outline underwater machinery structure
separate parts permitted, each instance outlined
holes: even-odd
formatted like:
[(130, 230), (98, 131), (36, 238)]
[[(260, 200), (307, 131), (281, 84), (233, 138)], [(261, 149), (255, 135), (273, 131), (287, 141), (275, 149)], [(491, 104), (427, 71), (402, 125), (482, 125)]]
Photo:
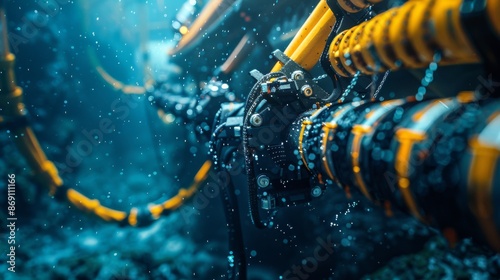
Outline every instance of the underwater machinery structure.
[[(109, 209), (64, 184), (53, 163), (46, 158), (30, 128), (22, 101), (22, 90), (16, 85), (13, 71), (14, 55), (9, 52), (5, 18), (2, 10), (3, 39), (0, 89), (0, 128), (9, 130), (17, 136), (14, 140), (41, 185), (47, 187), (51, 194), (105, 220), (135, 226), (147, 225), (176, 209), (195, 194), (211, 167), (228, 172), (237, 165), (245, 167), (251, 218), (257, 228), (268, 228), (274, 225), (273, 214), (277, 209), (308, 202), (320, 196), (329, 188), (342, 189), (347, 195), (356, 190), (391, 214), (393, 207), (406, 212), (422, 222), (439, 229), (453, 242), (460, 238), (470, 237), (500, 252), (500, 131), (500, 52), (500, 0), (411, 0), (390, 9), (383, 0), (321, 0), (283, 53), (277, 50), (272, 53), (277, 62), (268, 74), (251, 71), (251, 76), (257, 81), (243, 101), (234, 98), (227, 84), (213, 79), (200, 96), (182, 97), (169, 93), (159, 82), (144, 89), (158, 109), (199, 125), (201, 138), (208, 139), (212, 158), (203, 165), (190, 186), (169, 200), (125, 211)], [(244, 279), (246, 274), (245, 256), (237, 204), (231, 184), (225, 191), (223, 200), (230, 229), (230, 250), (237, 253), (230, 267), (230, 278)], [(242, 3), (212, 0), (190, 25), (196, 30), (216, 30), (224, 21), (223, 13), (232, 13), (239, 7), (241, 12), (234, 17), (239, 20), (254, 19), (251, 9)], [(484, 82), (480, 86), (455, 89), (449, 77), (437, 84), (439, 70), (459, 71), (471, 65)], [(381, 94), (384, 87), (391, 87), (390, 77), (419, 70), (417, 87), (402, 85), (391, 88), (394, 96)], [(189, 32), (188, 26), (173, 53), (180, 55), (182, 51), (204, 42), (203, 32)], [(310, 73), (318, 62), (333, 85), (325, 87)], [(213, 75), (228, 74), (245, 60), (229, 59)], [(231, 58), (252, 51), (244, 46), (253, 33), (241, 33), (243, 44), (237, 44)]]
[[(410, 214), (422, 222), (440, 229), (452, 243), (460, 238), (473, 236), (475, 240), (488, 244), (496, 251), (500, 250), (499, 211), (495, 208), (500, 184), (498, 160), (500, 148), (500, 123), (498, 95), (499, 79), (499, 28), (495, 13), (500, 8), (495, 1), (425, 1), (411, 1), (376, 15), (361, 17), (359, 24), (341, 29), (343, 20), (352, 13), (361, 12), (373, 3), (358, 1), (321, 1), (285, 51), (272, 53), (278, 62), (268, 75), (255, 71), (250, 74), (257, 80), (244, 103), (228, 103), (220, 109), (214, 122), (211, 148), (215, 164), (230, 170), (237, 162), (236, 157), (245, 162), (252, 222), (259, 228), (273, 227), (272, 214), (276, 209), (310, 201), (322, 195), (327, 187), (336, 186), (348, 194), (356, 188), (370, 200), (384, 208), (390, 216), (394, 207)], [(453, 66), (480, 63), (481, 71), (489, 79), (478, 88), (448, 92), (438, 98), (426, 95), (439, 67)], [(426, 69), (419, 86), (410, 94), (401, 91), (402, 98), (377, 99), (377, 95), (388, 74), (411, 69)], [(318, 60), (335, 85), (329, 93), (317, 84), (309, 72)], [(367, 88), (358, 85), (363, 78), (373, 79)], [(384, 77), (376, 90), (377, 73), (385, 73)], [(157, 101), (158, 108), (168, 108), (167, 102)], [(349, 77), (347, 86), (341, 87), (345, 77)], [(364, 90), (365, 98), (355, 96)], [(413, 90), (400, 87), (400, 91)]]

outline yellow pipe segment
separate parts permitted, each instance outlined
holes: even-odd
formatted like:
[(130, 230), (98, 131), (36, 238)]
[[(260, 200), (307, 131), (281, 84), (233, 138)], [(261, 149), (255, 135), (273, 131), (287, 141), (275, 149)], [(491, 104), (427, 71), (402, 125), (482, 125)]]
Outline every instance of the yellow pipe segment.
[(328, 36), (336, 21), (336, 17), (330, 9), (328, 9), (311, 31), (306, 37), (303, 42), (299, 45), (294, 53), (290, 55), (290, 58), (305, 69), (308, 70), (312, 69), (316, 64), (321, 56), (322, 52), (325, 47)]
[[(284, 54), (290, 57), (294, 54), (299, 47), (306, 41), (306, 39), (312, 31), (318, 24), (318, 21), (325, 15), (327, 11), (331, 12), (326, 1), (327, 0), (320, 0), (315, 8), (289, 44), (287, 48), (285, 49)], [(276, 72), (280, 70), (283, 64), (279, 62), (272, 68), (271, 72)]]

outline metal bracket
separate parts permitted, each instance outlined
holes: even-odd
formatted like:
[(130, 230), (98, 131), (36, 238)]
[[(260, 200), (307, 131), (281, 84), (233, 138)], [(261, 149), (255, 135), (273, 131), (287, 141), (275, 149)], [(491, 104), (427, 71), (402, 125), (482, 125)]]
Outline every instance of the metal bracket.
[(302, 94), (315, 102), (320, 102), (327, 99), (330, 95), (314, 81), (312, 75), (306, 70), (290, 58), (280, 50), (276, 50), (271, 54), (280, 62), (284, 64), (280, 71), (284, 73), (287, 77), (295, 81), (297, 88), (301, 90)]

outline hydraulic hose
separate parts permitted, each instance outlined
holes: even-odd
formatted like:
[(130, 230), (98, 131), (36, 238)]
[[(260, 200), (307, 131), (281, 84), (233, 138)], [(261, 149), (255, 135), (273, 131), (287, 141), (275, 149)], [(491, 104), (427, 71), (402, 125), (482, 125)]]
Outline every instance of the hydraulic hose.
[(252, 222), (257, 228), (262, 229), (270, 227), (271, 223), (267, 220), (263, 220), (259, 211), (259, 199), (257, 193), (258, 185), (257, 187), (253, 161), (254, 163), (254, 150), (249, 147), (249, 129), (250, 117), (258, 105), (263, 99), (263, 97), (260, 93), (260, 84), (264, 81), (282, 76), (284, 75), (279, 72), (272, 72), (261, 77), (261, 79), (254, 86), (250, 92), (244, 108), (244, 118), (242, 130), (242, 140), (245, 159), (245, 165), (246, 169), (249, 194), (249, 203), (250, 215)]
[(424, 222), (437, 227), (455, 237), (471, 236), (487, 243), (496, 251), (500, 251), (500, 221), (498, 217), (500, 201), (500, 137), (500, 99), (475, 100), (472, 92), (464, 92), (453, 98), (430, 100), (415, 102), (413, 98), (376, 102), (358, 102), (330, 105), (308, 112), (294, 122), (290, 131), (289, 151), (298, 151), (297, 158), (324, 182), (334, 183), (346, 190), (357, 188), (370, 200), (389, 209), (394, 206)]
[[(237, 197), (235, 193), (235, 186), (232, 179), (228, 183), (222, 190), (221, 196), (225, 215), (227, 224), (229, 238), (228, 239), (229, 256), (228, 257), (229, 262), (228, 279), (241, 280), (247, 280), (247, 263), (245, 253), (245, 249), (239, 209)], [(226, 158), (222, 159), (222, 162), (226, 163), (226, 166), (230, 166), (228, 162), (236, 148), (232, 148), (229, 152), (226, 152)], [(218, 172), (230, 172), (225, 168), (218, 167), (221, 171)]]
[[(338, 19), (329, 6), (338, 4), (344, 11), (351, 13), (356, 13), (366, 8), (371, 5), (381, 2), (383, 0), (371, 0), (367, 1), (359, 0), (336, 0), (330, 1), (324, 0), (320, 0), (318, 4), (292, 40), (284, 52), (289, 57), (295, 62), (307, 70), (312, 69), (317, 63), (325, 47), (328, 36)], [(278, 72), (281, 68), (283, 64), (279, 62), (272, 68), (271, 72)]]
[(496, 14), (500, 8), (499, 0), (449, 0), (445, 1), (429, 0), (409, 1), (399, 7), (394, 8), (380, 14), (369, 20), (342, 32), (335, 37), (329, 49), (329, 58), (332, 66), (338, 75), (352, 77), (358, 72), (368, 75), (381, 72), (403, 68), (423, 68), (435, 60), (436, 55), (440, 55), (439, 65), (452, 65), (482, 62), (486, 64), (494, 64), (489, 69), (498, 69), (500, 58), (497, 51), (500, 44), (500, 23)]

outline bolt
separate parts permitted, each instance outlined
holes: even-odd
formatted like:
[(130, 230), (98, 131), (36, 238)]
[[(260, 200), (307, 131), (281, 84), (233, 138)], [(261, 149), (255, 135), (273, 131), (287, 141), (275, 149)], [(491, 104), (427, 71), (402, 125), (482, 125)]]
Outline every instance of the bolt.
[(302, 85), (301, 91), (304, 95), (304, 96), (308, 97), (312, 96), (313, 92), (313, 90), (311, 86), (309, 85), (304, 85), (303, 87)]
[(292, 75), (291, 74), (293, 80), (303, 80), (304, 78), (304, 73), (302, 71), (298, 70), (297, 70), (293, 72)]
[(311, 193), (312, 197), (317, 197), (321, 196), (322, 193), (322, 189), (318, 186), (316, 186), (312, 188)]
[(257, 179), (257, 183), (259, 187), (264, 188), (268, 187), (270, 183), (270, 180), (268, 176), (264, 175), (259, 175)]
[(256, 126), (261, 126), (263, 121), (262, 116), (259, 114), (254, 114), (250, 117), (250, 121), (251, 125), (255, 126), (258, 127)]

